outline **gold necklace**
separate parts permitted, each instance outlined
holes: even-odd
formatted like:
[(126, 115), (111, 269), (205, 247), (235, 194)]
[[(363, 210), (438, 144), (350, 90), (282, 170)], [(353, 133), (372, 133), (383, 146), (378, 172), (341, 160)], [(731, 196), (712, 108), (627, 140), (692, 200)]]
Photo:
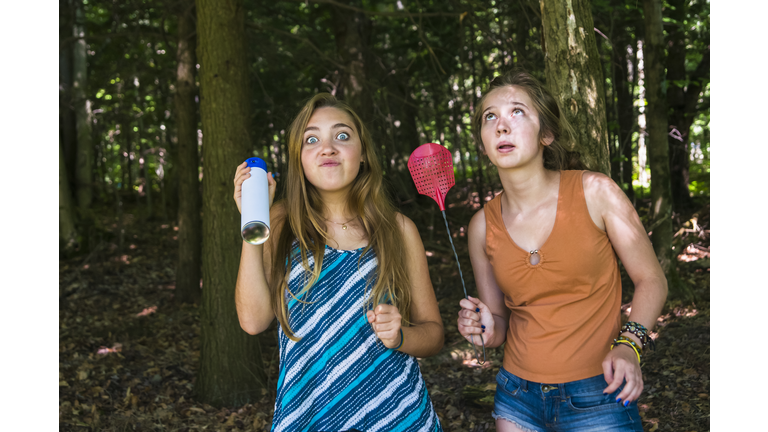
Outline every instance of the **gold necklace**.
[(338, 225), (341, 225), (343, 230), (347, 230), (347, 228), (348, 228), (346, 224), (358, 218), (356, 216), (351, 219), (343, 223), (339, 223), (326, 219), (325, 220), (329, 222), (331, 222)]

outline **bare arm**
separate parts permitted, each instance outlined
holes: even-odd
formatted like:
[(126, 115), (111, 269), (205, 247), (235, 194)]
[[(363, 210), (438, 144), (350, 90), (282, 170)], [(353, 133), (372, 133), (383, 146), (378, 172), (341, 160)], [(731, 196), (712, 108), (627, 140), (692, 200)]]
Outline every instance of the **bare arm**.
[[(617, 255), (623, 264), (635, 287), (629, 320), (640, 323), (650, 331), (654, 327), (667, 295), (667, 281), (657, 259), (650, 241), (634, 208), (621, 189), (608, 177), (600, 173), (585, 172), (583, 179), (585, 196), (590, 213), (597, 225), (605, 230)], [(618, 396), (618, 402), (626, 404), (640, 397), (643, 387), (642, 375), (634, 351), (626, 345), (618, 345), (606, 357), (603, 364), (605, 378), (609, 385), (604, 391), (612, 393), (626, 380), (625, 388)], [(640, 340), (635, 335), (626, 332), (622, 335), (626, 335), (640, 345)]]
[(429, 275), (425, 251), (416, 226), (410, 219), (398, 213), (397, 217), (405, 243), (406, 258), (411, 287), (410, 327), (400, 327), (400, 314), (394, 306), (384, 305), (377, 305), (373, 312), (368, 312), (369, 322), (373, 323), (377, 335), (387, 347), (392, 348), (400, 343), (400, 328), (403, 333), (403, 342), (399, 350), (415, 357), (428, 357), (436, 354), (442, 349), (444, 342), (444, 330), (432, 284)]
[[(605, 230), (618, 257), (624, 266), (635, 287), (630, 317), (630, 321), (635, 321), (652, 330), (663, 307), (668, 291), (666, 278), (658, 261), (649, 238), (634, 208), (622, 190), (607, 176), (598, 173), (586, 172), (583, 179), (586, 199), (591, 214), (599, 214), (604, 226), (597, 225)], [(639, 343), (641, 341), (630, 333), (624, 333)]]
[(475, 340), (476, 345), (480, 339), (476, 336), (471, 339), (470, 335), (483, 335), (485, 346), (490, 348), (497, 347), (504, 343), (509, 323), (510, 312), (505, 303), (505, 296), (497, 285), (491, 264), (486, 253), (486, 226), (484, 210), (480, 210), (471, 219), (468, 230), (469, 251), (477, 288), (480, 299), (472, 298), (459, 301), (462, 308), (459, 312), (458, 325), (459, 332), (469, 341)]
[[(284, 217), (283, 206), (279, 204), (270, 208), (270, 225), (271, 231), (269, 239), (263, 245), (253, 245), (243, 241), (235, 293), (236, 308), (241, 328), (249, 334), (254, 335), (266, 330), (275, 317), (271, 307), (271, 297), (268, 283), (269, 279), (268, 270), (271, 264), (271, 253), (274, 243), (278, 237), (278, 226)], [(235, 178), (235, 201), (239, 210), (242, 183), (250, 176), (248, 167), (244, 164), (239, 166)], [(268, 173), (269, 190), (270, 194), (270, 207), (274, 197), (275, 187), (275, 182)]]

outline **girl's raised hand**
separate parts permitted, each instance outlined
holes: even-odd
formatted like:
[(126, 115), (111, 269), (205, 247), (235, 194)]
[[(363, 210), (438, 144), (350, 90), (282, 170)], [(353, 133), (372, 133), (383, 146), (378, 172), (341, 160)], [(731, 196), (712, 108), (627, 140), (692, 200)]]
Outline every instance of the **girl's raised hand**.
[(394, 348), (401, 344), (401, 337), (400, 333), (402, 316), (396, 306), (384, 304), (379, 304), (372, 310), (367, 311), (367, 316), (368, 322), (372, 324), (375, 334), (384, 344), (388, 348)]
[[(234, 198), (239, 212), (242, 212), (241, 207), (242, 185), (244, 181), (250, 177), (250, 169), (247, 165), (247, 162), (244, 162), (237, 167), (234, 179)], [(272, 176), (272, 172), (268, 172), (267, 174), (269, 197), (269, 205), (271, 209), (274, 198), (276, 189), (276, 182)]]
[(457, 325), (460, 333), (468, 342), (479, 343), (479, 337), (470, 337), (473, 335), (482, 335), (487, 344), (493, 339), (494, 333), (495, 322), (492, 314), (488, 307), (478, 299), (468, 296), (468, 299), (462, 299), (460, 302), (461, 309), (458, 314)]

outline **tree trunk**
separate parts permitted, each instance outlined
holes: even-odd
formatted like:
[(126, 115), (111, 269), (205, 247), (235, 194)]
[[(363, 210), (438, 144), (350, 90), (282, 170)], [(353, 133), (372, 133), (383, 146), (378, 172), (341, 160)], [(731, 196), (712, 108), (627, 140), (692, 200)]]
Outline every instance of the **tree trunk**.
[(366, 52), (371, 26), (370, 20), (362, 12), (356, 12), (346, 8), (334, 7), (334, 14), (336, 20), (334, 29), (338, 55), (341, 59), (341, 64), (345, 66), (336, 96), (346, 101), (361, 118), (364, 124), (369, 124), (373, 119), (373, 90), (366, 87), (366, 83), (370, 78), (366, 72), (367, 64)]
[(667, 133), (668, 129), (666, 103), (663, 88), (665, 73), (664, 43), (662, 27), (661, 0), (643, 0), (645, 27), (645, 43), (643, 48), (644, 60), (645, 91), (647, 100), (646, 119), (648, 156), (651, 173), (651, 239), (658, 259), (666, 275), (675, 270), (672, 251), (672, 208)]
[(668, 138), (672, 196), (675, 209), (689, 207), (691, 200), (688, 184), (688, 168), (689, 164), (688, 145), (688, 134), (693, 118), (692, 113), (686, 112), (684, 83), (687, 74), (685, 68), (686, 47), (685, 34), (683, 23), (686, 13), (687, 1), (673, 0), (669, 4), (675, 8), (670, 10), (670, 17), (674, 20), (668, 28), (668, 42), (667, 73), (666, 77), (668, 85), (666, 96), (667, 105), (669, 109), (669, 129)]
[(67, 252), (75, 248), (77, 238), (77, 234), (75, 228), (75, 222), (74, 211), (71, 194), (67, 177), (67, 173), (62, 143), (60, 138), (59, 143), (59, 206), (60, 250)]
[(595, 38), (593, 21), (588, 0), (540, 0), (545, 45), (544, 51), (547, 86), (558, 101), (566, 117), (572, 125), (576, 133), (576, 141), (572, 150), (580, 152), (582, 161), (591, 169), (610, 175), (610, 162), (604, 94), (604, 80)]
[(628, 42), (620, 37), (613, 49), (613, 61), (616, 71), (616, 79), (614, 84), (617, 98), (617, 119), (619, 127), (618, 138), (619, 145), (618, 154), (621, 160), (619, 165), (620, 173), (616, 173), (615, 177), (620, 179), (620, 184), (630, 200), (634, 202), (634, 191), (632, 181), (633, 166), (632, 161), (632, 134), (636, 125), (636, 117), (634, 112), (633, 97), (630, 86)]
[(204, 171), (203, 184), (203, 284), (201, 318), (201, 356), (195, 391), (199, 400), (217, 406), (241, 406), (256, 399), (266, 382), (258, 339), (245, 333), (239, 326), (234, 300), (234, 294), (242, 241), (239, 231), (239, 215), (233, 200), (233, 176), (236, 168), (250, 153), (251, 145), (248, 131), (250, 127), (249, 105), (244, 18), (243, 0), (196, 0), (198, 55), (200, 60), (201, 104), (204, 143), (203, 148)]
[(93, 161), (92, 124), (91, 104), (86, 95), (87, 63), (87, 44), (83, 38), (85, 34), (83, 25), (85, 20), (82, 0), (74, 0), (75, 11), (74, 36), (82, 38), (76, 40), (73, 45), (73, 97), (75, 104), (77, 139), (76, 186), (77, 205), (82, 210), (86, 210), (91, 204), (93, 195), (92, 188), (93, 175), (92, 170)]
[(178, 165), (177, 175), (179, 175), (178, 194), (179, 209), (178, 216), (178, 236), (179, 252), (176, 270), (176, 299), (181, 302), (195, 302), (199, 300), (200, 294), (202, 227), (200, 212), (202, 199), (200, 194), (199, 165), (195, 95), (196, 91), (194, 74), (196, 66), (194, 33), (195, 29), (193, 1), (184, 2), (179, 13), (176, 92), (174, 100), (178, 141), (178, 152), (176, 158)]
[[(59, 113), (60, 128), (62, 143), (70, 190), (76, 187), (73, 176), (76, 164), (75, 159), (77, 142), (76, 119), (73, 103), (72, 92), (72, 45), (69, 44), (59, 50), (59, 82), (60, 86)], [(68, 0), (60, 0), (60, 39), (71, 37), (73, 27), (72, 18), (73, 14)]]

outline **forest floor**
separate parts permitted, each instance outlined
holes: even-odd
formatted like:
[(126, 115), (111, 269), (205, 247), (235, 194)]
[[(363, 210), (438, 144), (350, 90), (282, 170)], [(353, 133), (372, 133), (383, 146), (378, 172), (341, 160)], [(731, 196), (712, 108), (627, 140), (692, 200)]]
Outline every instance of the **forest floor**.
[[(200, 353), (198, 306), (174, 302), (174, 271), (176, 260), (176, 228), (172, 223), (146, 220), (127, 207), (120, 226), (114, 216), (100, 219), (101, 233), (90, 252), (60, 260), (59, 335), (59, 412), (60, 430), (127, 431), (262, 431), (270, 428), (274, 402), (277, 370), (276, 332), (273, 328), (259, 336), (270, 385), (259, 400), (244, 406), (217, 408), (195, 401), (193, 391)], [(645, 391), (638, 402), (646, 431), (709, 431), (710, 404), (709, 203), (697, 212), (676, 219), (679, 276), (693, 294), (686, 300), (669, 300), (657, 323), (657, 349), (644, 355)], [(502, 348), (488, 349), (486, 365), (478, 368), (470, 345), (457, 333), (456, 318), (462, 293), (457, 267), (443, 230), (422, 233), (445, 329), (445, 346), (438, 355), (419, 361), (435, 408), (446, 431), (490, 431), (496, 429), (491, 414), (496, 375), (502, 362)], [(460, 220), (451, 220), (464, 275), (470, 294), (475, 291)], [(623, 275), (623, 302), (627, 307), (632, 293), (632, 282)], [(452, 212), (466, 224), (470, 210)], [(122, 245), (114, 231), (125, 228)], [(442, 221), (433, 219), (432, 226), (442, 227)]]

